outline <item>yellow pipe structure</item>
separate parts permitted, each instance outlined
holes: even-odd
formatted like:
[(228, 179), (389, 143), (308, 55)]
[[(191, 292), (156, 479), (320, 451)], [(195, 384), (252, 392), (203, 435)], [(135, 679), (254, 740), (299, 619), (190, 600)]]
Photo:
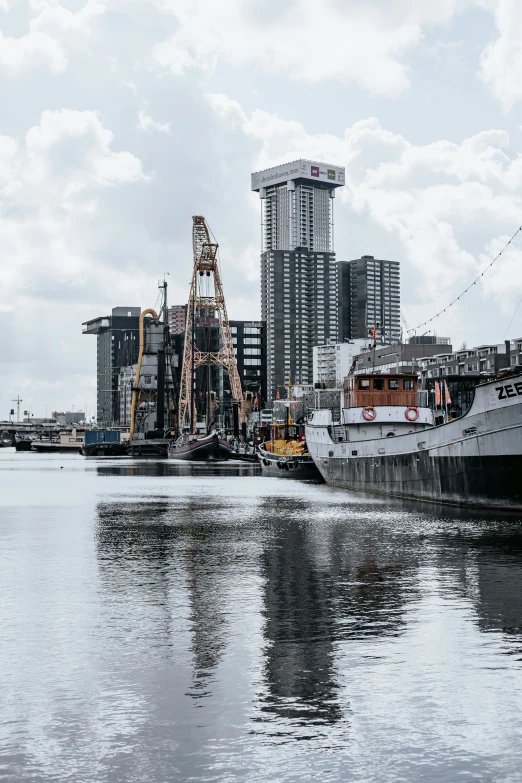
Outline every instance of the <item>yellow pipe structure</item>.
[(138, 402), (138, 386), (141, 372), (142, 360), (145, 346), (144, 333), (144, 319), (146, 315), (152, 315), (157, 320), (159, 315), (152, 309), (147, 309), (141, 313), (139, 324), (139, 353), (134, 387), (132, 395), (131, 410), (131, 418), (130, 425), (129, 440), (132, 441), (134, 433), (136, 410)]

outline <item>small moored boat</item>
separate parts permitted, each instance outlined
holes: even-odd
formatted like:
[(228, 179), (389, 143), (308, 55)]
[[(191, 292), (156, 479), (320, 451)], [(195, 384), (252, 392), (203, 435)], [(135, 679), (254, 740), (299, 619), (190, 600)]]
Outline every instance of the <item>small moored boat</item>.
[(321, 474), (308, 451), (307, 445), (303, 435), (298, 435), (298, 426), (285, 424), (272, 424), (270, 428), (271, 439), (258, 446), (258, 455), (263, 474), (288, 478), (306, 479), (318, 481), (323, 481)]
[(207, 435), (199, 438), (184, 434), (170, 444), (168, 448), (168, 458), (187, 460), (210, 461), (221, 461), (229, 459), (231, 455), (231, 450), (227, 441), (219, 437), (217, 433), (214, 431)]

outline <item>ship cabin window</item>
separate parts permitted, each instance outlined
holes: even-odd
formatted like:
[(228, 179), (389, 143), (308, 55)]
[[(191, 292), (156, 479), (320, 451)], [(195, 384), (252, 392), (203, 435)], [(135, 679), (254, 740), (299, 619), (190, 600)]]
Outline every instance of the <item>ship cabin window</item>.
[(404, 391), (413, 391), (414, 389), (414, 380), (412, 379), (404, 379), (403, 384), (404, 382)]
[(373, 387), (374, 391), (383, 391), (384, 389), (384, 378), (374, 378), (373, 381)]
[(358, 384), (359, 389), (368, 391), (370, 388), (370, 383), (369, 379), (359, 379)]
[(400, 384), (399, 379), (389, 379), (388, 384), (388, 389), (391, 391), (398, 391), (399, 389)]

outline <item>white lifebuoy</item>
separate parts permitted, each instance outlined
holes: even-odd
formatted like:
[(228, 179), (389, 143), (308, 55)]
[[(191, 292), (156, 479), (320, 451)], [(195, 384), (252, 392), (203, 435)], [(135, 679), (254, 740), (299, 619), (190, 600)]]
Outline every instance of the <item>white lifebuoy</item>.
[(376, 418), (377, 414), (375, 408), (372, 406), (367, 406), (363, 408), (362, 413), (363, 418), (367, 421), (372, 421)]
[(418, 408), (413, 406), (409, 406), (406, 410), (404, 415), (407, 420), (407, 421), (412, 422), (416, 421), (419, 417), (419, 412)]

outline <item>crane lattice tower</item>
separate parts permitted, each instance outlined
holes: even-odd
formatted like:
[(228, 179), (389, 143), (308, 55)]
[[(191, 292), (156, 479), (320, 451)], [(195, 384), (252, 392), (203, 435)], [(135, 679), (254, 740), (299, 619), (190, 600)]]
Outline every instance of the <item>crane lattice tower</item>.
[[(229, 376), (232, 398), (234, 402), (242, 403), (242, 390), (227, 312), (217, 256), (218, 243), (210, 241), (209, 231), (204, 216), (194, 216), (192, 235), (194, 265), (187, 313), (179, 407), (179, 427), (181, 431), (186, 424), (186, 420), (192, 421), (191, 407), (194, 378), (194, 370), (200, 366), (210, 364), (223, 368)], [(218, 319), (220, 328), (221, 346), (218, 352), (202, 351), (195, 346), (195, 331), (196, 319), (202, 316), (210, 316)]]

